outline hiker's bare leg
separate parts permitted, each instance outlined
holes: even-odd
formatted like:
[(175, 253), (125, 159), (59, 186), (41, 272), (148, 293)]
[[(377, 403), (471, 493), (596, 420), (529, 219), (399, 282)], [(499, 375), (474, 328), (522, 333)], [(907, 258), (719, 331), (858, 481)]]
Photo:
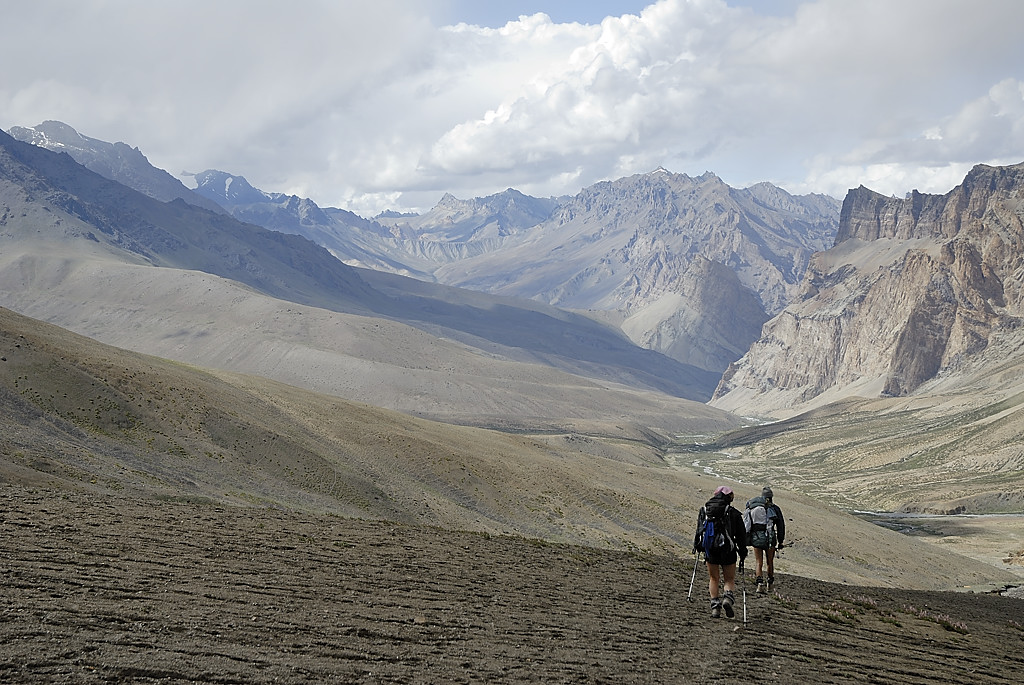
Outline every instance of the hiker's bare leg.
[(735, 563), (727, 566), (723, 567), (724, 583), (724, 592), (731, 592), (734, 590), (735, 582), (735, 578), (737, 567)]
[[(774, 577), (774, 564), (775, 548), (770, 548), (766, 550), (767, 562), (767, 573), (769, 577)], [(760, 575), (760, 553), (758, 555), (758, 575)], [(761, 551), (759, 550), (754, 550), (758, 553)]]
[(756, 577), (762, 577), (763, 575), (764, 550), (755, 547), (754, 552), (756, 564)]
[(720, 567), (715, 564), (708, 563), (707, 566), (709, 578), (709, 592), (712, 599), (719, 598), (719, 589)]

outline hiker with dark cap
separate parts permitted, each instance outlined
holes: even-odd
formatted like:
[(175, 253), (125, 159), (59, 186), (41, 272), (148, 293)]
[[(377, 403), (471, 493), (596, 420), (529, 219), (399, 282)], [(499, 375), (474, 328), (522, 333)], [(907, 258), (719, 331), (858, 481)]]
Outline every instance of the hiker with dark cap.
[[(754, 548), (756, 564), (756, 594), (765, 594), (773, 589), (774, 581), (774, 561), (776, 550), (782, 548), (785, 535), (785, 523), (781, 509), (773, 503), (773, 490), (767, 486), (762, 489), (761, 495), (748, 501), (743, 516), (743, 520), (747, 536), (747, 543)], [(767, 569), (767, 583), (765, 583), (763, 572), (766, 561)]]
[(734, 593), (737, 559), (741, 568), (747, 554), (746, 537), (742, 514), (730, 505), (735, 495), (729, 486), (722, 486), (716, 489), (712, 497), (700, 510), (693, 551), (703, 553), (708, 570), (712, 617), (720, 618), (723, 610), (728, 618), (734, 617)]

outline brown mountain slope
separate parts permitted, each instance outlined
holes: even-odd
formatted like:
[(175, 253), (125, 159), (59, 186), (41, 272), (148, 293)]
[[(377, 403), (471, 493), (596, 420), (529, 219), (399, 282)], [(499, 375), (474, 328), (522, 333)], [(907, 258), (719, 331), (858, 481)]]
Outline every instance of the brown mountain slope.
[[(634, 464), (658, 464), (660, 459), (641, 434), (594, 445), (595, 469), (606, 468), (604, 476), (577, 471), (571, 459), (595, 440), (517, 436), (426, 421), (252, 377), (221, 375), (109, 347), (0, 308), (0, 401), (3, 405), (0, 462), (6, 479), (165, 497), (199, 498), (238, 504), (274, 505), (355, 516), (584, 539), (664, 541), (679, 524), (668, 484), (658, 487), (661, 493), (647, 492), (652, 479), (630, 475)], [(708, 428), (698, 420), (691, 428), (699, 431)], [(602, 521), (595, 529), (587, 521)]]
[(382, 683), (740, 683), (763, 682), (816, 683), (991, 684), (1016, 682), (1024, 665), (1024, 603), (1010, 597), (839, 586), (782, 574), (771, 597), (739, 596), (740, 612), (734, 620), (709, 618), (704, 571), (697, 571), (692, 602), (686, 601), (693, 566), (668, 556), (557, 545), (516, 537), (484, 535), (267, 509), (248, 509), (65, 493), (6, 486), (0, 488), (0, 551), (0, 680), (5, 682)]
[(440, 420), (481, 425), (497, 421), (534, 426), (581, 419), (641, 425), (665, 431), (684, 430), (691, 417), (723, 425), (741, 423), (728, 413), (663, 393), (638, 389), (627, 371), (619, 384), (551, 368), (525, 350), (497, 343), (464, 343), (443, 332), (430, 332), (392, 319), (333, 312), (265, 297), (230, 281), (197, 272), (126, 265), (53, 249), (23, 257), (5, 271), (0, 267), (0, 287), (10, 308), (110, 344), (208, 368), (217, 368), (266, 377), (319, 392)]
[[(696, 511), (719, 481), (685, 469), (670, 468), (645, 434), (558, 433), (511, 434), (432, 422), (251, 377), (218, 374), (120, 350), (0, 309), (0, 482), (101, 493), (267, 507), (431, 525), (490, 533), (508, 533), (601, 547), (647, 549), (688, 556)], [(808, 498), (780, 490), (797, 544), (787, 552), (787, 569), (822, 579), (902, 587), (943, 588), (1015, 581), (1015, 577), (997, 565), (986, 565), (858, 520)], [(740, 502), (753, 495), (755, 487), (736, 485)], [(708, 427), (695, 422), (690, 429), (700, 433)]]

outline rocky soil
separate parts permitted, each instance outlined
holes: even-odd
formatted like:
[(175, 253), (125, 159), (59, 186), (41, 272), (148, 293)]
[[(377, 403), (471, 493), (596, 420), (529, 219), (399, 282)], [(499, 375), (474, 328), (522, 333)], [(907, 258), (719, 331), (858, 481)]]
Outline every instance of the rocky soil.
[(522, 537), (485, 535), (266, 509), (217, 507), (206, 503), (118, 498), (8, 485), (0, 490), (0, 682), (397, 683), (669, 683), (688, 682), (973, 683), (1015, 683), (1024, 665), (1024, 601), (999, 595), (910, 591), (837, 585), (781, 574), (773, 597), (747, 597), (735, 619), (711, 619), (707, 607), (705, 570), (697, 568), (692, 602), (687, 598), (694, 560), (551, 544)]

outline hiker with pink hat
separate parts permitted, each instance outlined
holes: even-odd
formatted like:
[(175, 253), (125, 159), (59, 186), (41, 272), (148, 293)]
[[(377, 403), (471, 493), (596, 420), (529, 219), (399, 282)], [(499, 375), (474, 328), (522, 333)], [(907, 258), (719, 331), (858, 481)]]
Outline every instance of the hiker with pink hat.
[(694, 540), (693, 552), (704, 554), (709, 576), (709, 590), (711, 598), (711, 616), (717, 618), (721, 617), (723, 609), (728, 618), (734, 617), (734, 594), (737, 559), (741, 567), (747, 554), (746, 533), (742, 514), (730, 505), (735, 496), (730, 486), (720, 486), (699, 512), (697, 529)]

